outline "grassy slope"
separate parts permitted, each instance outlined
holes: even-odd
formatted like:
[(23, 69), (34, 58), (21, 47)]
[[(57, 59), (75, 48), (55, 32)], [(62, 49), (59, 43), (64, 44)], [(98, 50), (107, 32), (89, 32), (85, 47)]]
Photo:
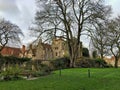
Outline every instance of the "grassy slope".
[(59, 73), (59, 71), (57, 71), (53, 74), (48, 76), (42, 77), (36, 80), (30, 80), (32, 81), (24, 80), (14, 81), (4, 82), (0, 82), (0, 90), (120, 90), (120, 73), (120, 69), (115, 69), (111, 68), (113, 69), (90, 69), (91, 71), (91, 78), (88, 78), (87, 74), (87, 70), (89, 69), (67, 69), (62, 71), (62, 75), (60, 78)]

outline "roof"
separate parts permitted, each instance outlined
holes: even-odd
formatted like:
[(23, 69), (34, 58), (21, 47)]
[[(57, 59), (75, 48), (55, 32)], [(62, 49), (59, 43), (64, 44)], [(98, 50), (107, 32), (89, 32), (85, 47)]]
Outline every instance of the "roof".
[(35, 57), (36, 49), (32, 49), (32, 52)]
[(54, 41), (64, 41), (64, 39), (62, 38), (55, 38)]
[(21, 51), (21, 49), (20, 48), (8, 47), (4, 47), (1, 52), (2, 55), (7, 56), (17, 56), (18, 57)]
[(44, 49), (48, 48), (49, 49), (53, 49), (50, 47), (52, 46), (47, 43), (42, 43), (42, 45)]

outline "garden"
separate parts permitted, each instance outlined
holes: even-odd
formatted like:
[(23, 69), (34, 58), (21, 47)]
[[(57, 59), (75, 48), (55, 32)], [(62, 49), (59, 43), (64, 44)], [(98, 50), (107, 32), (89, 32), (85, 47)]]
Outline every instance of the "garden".
[[(24, 80), (10, 81), (1, 81), (0, 84), (0, 90), (120, 90), (119, 84), (120, 78), (120, 69), (110, 68), (106, 68), (102, 69), (98, 68), (76, 68), (72, 69), (65, 69), (61, 71), (61, 76), (59, 76), (59, 70), (55, 71), (51, 74), (49, 75), (40, 77), (34, 80)], [(88, 77), (88, 69), (90, 69), (91, 77)]]
[(94, 59), (83, 58), (82, 60), (76, 62), (76, 68), (70, 68), (70, 61), (68, 57), (61, 58), (50, 61), (49, 64), (44, 64), (40, 61), (33, 61), (29, 58), (18, 58), (11, 56), (1, 56), (1, 66), (0, 79), (0, 90), (44, 90), (118, 90), (120, 89), (119, 85), (120, 75), (120, 71), (119, 73), (120, 68), (117, 69), (110, 66), (103, 60), (98, 58)]

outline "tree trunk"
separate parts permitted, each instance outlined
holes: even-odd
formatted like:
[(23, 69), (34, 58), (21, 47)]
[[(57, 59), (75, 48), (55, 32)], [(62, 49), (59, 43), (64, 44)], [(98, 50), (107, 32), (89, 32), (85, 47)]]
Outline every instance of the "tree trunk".
[(74, 68), (74, 59), (73, 52), (68, 54), (70, 54), (70, 67), (73, 68)]
[(74, 57), (70, 57), (70, 67), (73, 68), (75, 67), (75, 61)]
[(79, 50), (78, 52), (79, 48), (78, 49), (79, 45), (74, 44), (76, 45), (72, 47), (71, 45), (72, 49), (72, 53), (69, 52), (70, 56), (70, 67), (73, 68), (76, 66), (75, 63), (76, 59), (77, 61), (78, 55), (79, 54), (80, 54)]
[(104, 59), (103, 54), (102, 52), (101, 55), (101, 59)]
[(118, 68), (118, 58), (115, 58), (115, 62), (114, 67), (117, 68)]
[(70, 58), (70, 67), (73, 68), (74, 68), (73, 60), (74, 59)]

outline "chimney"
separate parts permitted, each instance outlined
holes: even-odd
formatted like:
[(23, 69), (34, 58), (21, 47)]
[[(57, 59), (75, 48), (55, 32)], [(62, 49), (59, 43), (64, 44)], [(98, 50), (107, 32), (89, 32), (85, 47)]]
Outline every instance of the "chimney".
[(26, 50), (25, 45), (22, 45), (22, 54), (24, 54)]
[(30, 44), (29, 49), (32, 49), (32, 44)]

